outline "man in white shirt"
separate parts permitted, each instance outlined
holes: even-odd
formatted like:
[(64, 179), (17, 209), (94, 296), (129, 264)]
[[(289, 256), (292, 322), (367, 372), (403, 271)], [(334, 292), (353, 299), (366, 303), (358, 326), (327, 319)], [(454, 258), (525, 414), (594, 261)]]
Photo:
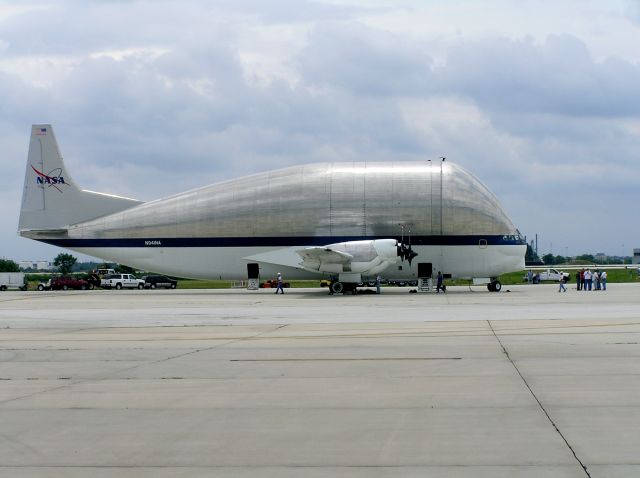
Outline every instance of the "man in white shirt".
[(591, 291), (592, 289), (592, 274), (590, 270), (591, 269), (587, 269), (584, 274), (585, 282), (585, 286), (583, 290), (587, 290)]
[(606, 291), (607, 277), (607, 272), (605, 271), (603, 271), (600, 276), (601, 284), (603, 292), (604, 291)]

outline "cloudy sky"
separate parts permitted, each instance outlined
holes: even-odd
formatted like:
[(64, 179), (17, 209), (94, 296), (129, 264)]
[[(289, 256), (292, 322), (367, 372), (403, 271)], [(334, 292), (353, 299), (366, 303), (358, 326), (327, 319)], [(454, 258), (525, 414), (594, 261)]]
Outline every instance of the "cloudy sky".
[(53, 123), (64, 158), (76, 182), (84, 188), (149, 200), (245, 174), (309, 162), (368, 160), (427, 160), (444, 156), (474, 172), (499, 198), (513, 221), (529, 239), (538, 234), (540, 252), (630, 254), (633, 247), (640, 247), (640, 222), (637, 217), (640, 181), (640, 0), (511, 1), (347, 0), (140, 0), (0, 0), (0, 164), (4, 177), (0, 195), (0, 255), (17, 260), (51, 259), (62, 250), (17, 237), (17, 222), (31, 123)]

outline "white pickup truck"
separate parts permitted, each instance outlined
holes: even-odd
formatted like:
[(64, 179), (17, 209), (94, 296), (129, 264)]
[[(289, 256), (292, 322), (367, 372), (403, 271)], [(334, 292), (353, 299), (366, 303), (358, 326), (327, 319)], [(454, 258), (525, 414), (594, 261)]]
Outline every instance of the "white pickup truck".
[[(560, 278), (564, 278), (565, 282), (569, 281), (570, 277), (570, 274), (553, 268), (548, 268), (545, 270), (532, 270), (532, 283), (538, 283), (544, 281), (548, 281), (559, 282)], [(523, 281), (528, 281), (528, 274), (523, 277)]]
[(144, 287), (145, 281), (137, 278), (130, 274), (110, 274), (101, 279), (100, 287), (109, 289), (110, 288), (120, 289), (125, 288), (132, 288), (143, 289)]

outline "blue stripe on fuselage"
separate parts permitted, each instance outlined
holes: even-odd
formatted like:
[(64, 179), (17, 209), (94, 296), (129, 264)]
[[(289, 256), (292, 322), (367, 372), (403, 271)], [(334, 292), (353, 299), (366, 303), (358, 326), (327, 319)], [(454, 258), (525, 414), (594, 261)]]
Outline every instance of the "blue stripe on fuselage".
[[(165, 247), (169, 248), (218, 247), (280, 247), (303, 246), (322, 246), (341, 242), (380, 239), (396, 239), (400, 241), (402, 237), (379, 236), (284, 236), (280, 237), (217, 237), (185, 238), (135, 238), (101, 239), (77, 239), (65, 238), (37, 239), (43, 242), (60, 247), (73, 248), (124, 248)], [(458, 235), (456, 236), (411, 236), (411, 244), (415, 246), (460, 246), (483, 245), (521, 245), (525, 244), (524, 240), (518, 236), (510, 235)], [(405, 244), (409, 243), (409, 237), (404, 237)]]

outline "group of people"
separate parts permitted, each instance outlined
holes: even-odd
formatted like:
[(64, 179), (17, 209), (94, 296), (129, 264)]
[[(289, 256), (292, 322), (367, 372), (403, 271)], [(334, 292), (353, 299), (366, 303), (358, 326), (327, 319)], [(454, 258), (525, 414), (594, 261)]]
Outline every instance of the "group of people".
[(600, 272), (598, 268), (592, 272), (589, 268), (585, 270), (584, 268), (576, 273), (576, 280), (577, 290), (590, 291), (602, 290), (606, 291), (607, 281), (607, 272), (605, 271)]

